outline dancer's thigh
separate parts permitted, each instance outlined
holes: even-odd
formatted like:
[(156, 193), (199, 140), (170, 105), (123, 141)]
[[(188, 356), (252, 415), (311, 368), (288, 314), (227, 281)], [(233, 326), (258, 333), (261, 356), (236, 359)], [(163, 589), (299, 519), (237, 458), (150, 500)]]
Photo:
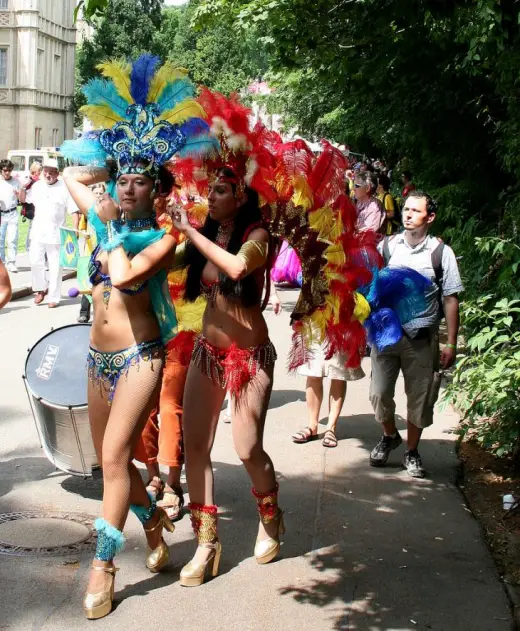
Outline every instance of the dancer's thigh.
[(267, 411), (273, 384), (274, 364), (271, 364), (256, 375), (238, 397), (232, 399), (232, 431), (235, 448), (240, 458), (245, 459), (249, 457), (254, 450), (262, 447), (264, 428)]
[(196, 364), (191, 363), (188, 371), (183, 402), (184, 408), (183, 419), (184, 439), (187, 458), (189, 458), (189, 452), (195, 450), (211, 451), (214, 440), (216, 428), (225, 394), (225, 390), (202, 373)]
[(104, 391), (95, 383), (89, 379), (88, 384), (88, 413), (90, 426), (93, 442), (100, 467), (102, 463), (102, 448), (103, 440), (111, 408), (108, 402), (108, 393)]
[(111, 460), (123, 456), (130, 462), (135, 447), (151, 411), (155, 405), (161, 388), (163, 360), (158, 358), (147, 361), (141, 361), (137, 365), (131, 366), (126, 374), (121, 376), (117, 384), (103, 441), (103, 461)]

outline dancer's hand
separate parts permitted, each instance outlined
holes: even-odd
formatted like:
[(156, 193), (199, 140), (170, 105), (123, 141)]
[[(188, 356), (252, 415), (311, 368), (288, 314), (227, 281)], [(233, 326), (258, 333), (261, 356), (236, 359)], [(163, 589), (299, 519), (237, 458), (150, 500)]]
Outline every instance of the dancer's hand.
[(121, 216), (121, 211), (120, 207), (111, 196), (106, 192), (97, 203), (96, 201), (96, 207), (97, 213), (99, 217), (103, 223), (114, 220), (119, 220)]
[(275, 315), (279, 315), (281, 313), (282, 309), (282, 304), (277, 294), (272, 294), (270, 300), (273, 311)]
[(171, 214), (174, 227), (181, 233), (186, 234), (186, 233), (190, 227), (190, 224), (186, 212), (182, 206), (177, 205), (168, 208)]

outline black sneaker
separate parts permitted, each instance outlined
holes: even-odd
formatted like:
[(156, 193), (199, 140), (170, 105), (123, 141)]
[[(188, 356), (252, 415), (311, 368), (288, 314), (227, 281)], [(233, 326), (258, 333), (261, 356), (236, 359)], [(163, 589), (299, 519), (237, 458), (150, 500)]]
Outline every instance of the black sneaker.
[(412, 451), (406, 451), (404, 456), (403, 465), (406, 470), (411, 477), (418, 478), (425, 478), (425, 471), (422, 466), (421, 458), (417, 450)]
[(376, 467), (381, 467), (385, 465), (388, 459), (390, 452), (398, 447), (402, 444), (402, 439), (398, 431), (395, 436), (396, 437), (382, 435), (378, 443), (373, 449), (370, 455), (370, 465)]

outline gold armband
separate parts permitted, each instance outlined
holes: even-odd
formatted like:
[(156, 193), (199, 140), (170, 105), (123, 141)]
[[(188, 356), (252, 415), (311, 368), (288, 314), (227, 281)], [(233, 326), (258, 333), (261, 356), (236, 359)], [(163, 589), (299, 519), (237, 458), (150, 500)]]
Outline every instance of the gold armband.
[(237, 254), (237, 256), (244, 262), (246, 270), (244, 271), (246, 276), (255, 270), (263, 266), (267, 262), (268, 248), (268, 243), (263, 241), (251, 240), (243, 244)]

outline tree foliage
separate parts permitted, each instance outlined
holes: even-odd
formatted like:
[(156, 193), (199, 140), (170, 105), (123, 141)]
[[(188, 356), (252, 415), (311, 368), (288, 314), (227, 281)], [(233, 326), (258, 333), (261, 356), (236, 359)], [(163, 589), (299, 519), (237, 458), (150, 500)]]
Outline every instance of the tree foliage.
[(95, 34), (91, 40), (86, 40), (78, 49), (77, 60), (75, 112), (85, 103), (80, 87), (96, 74), (96, 65), (105, 59), (115, 57), (136, 57), (144, 51), (159, 55), (163, 60), (169, 59), (179, 66), (187, 68), (192, 79), (198, 84), (202, 84), (227, 94), (245, 89), (252, 80), (261, 76), (267, 71), (268, 65), (264, 47), (257, 42), (256, 34), (251, 30), (237, 38), (230, 15), (224, 15), (216, 22), (200, 30), (195, 28), (194, 19), (199, 7), (199, 1), (193, 0), (188, 4), (177, 7), (162, 8), (163, 0), (109, 0), (102, 17), (94, 18)]
[(416, 183), (436, 196), (440, 210), (434, 227), (461, 257), (466, 290), (462, 314), (466, 347), (448, 394), (464, 411), (463, 432), (475, 432), (483, 444), (500, 455), (519, 451), (520, 423), (520, 256), (518, 229), (520, 221), (520, 82), (520, 4), (514, 0), (350, 0), (317, 0), (311, 4), (302, 0), (204, 0), (195, 16), (200, 26), (218, 18), (220, 13), (234, 16), (237, 32), (261, 25), (263, 41), (270, 53), (272, 76), (277, 88), (271, 99), (271, 108), (284, 115), (288, 127), (294, 126), (307, 136), (326, 136), (372, 156), (380, 155), (393, 165), (405, 162), (415, 174)]

